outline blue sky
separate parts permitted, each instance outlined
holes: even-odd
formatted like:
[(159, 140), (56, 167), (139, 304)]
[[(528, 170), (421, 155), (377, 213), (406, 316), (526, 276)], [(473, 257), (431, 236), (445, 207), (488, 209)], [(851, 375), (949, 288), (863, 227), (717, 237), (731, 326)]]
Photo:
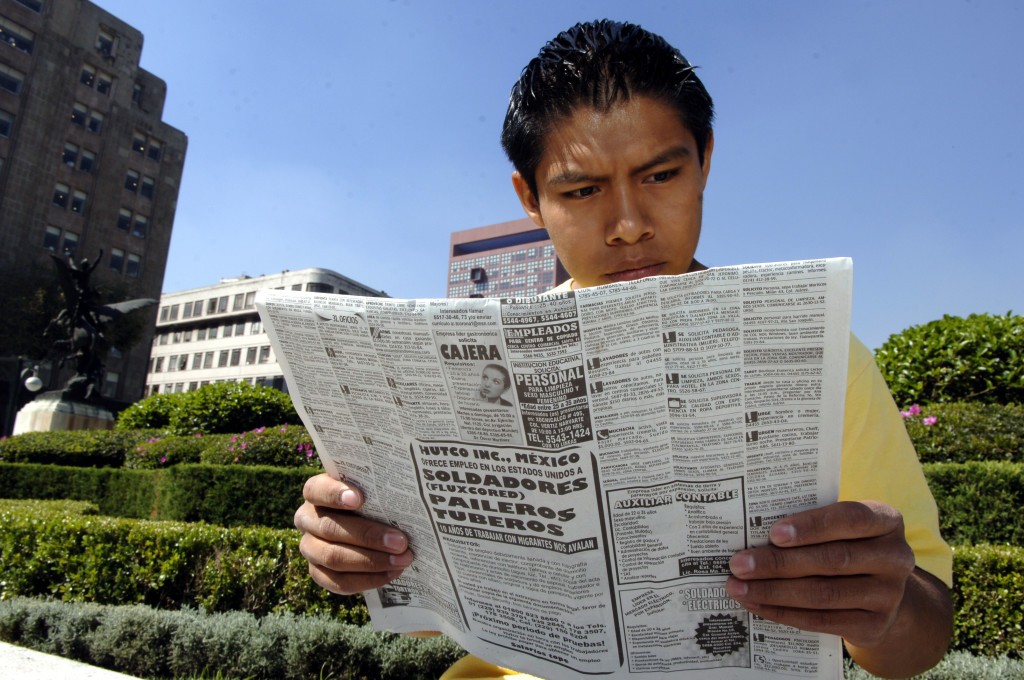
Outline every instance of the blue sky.
[(164, 120), (188, 134), (189, 144), (164, 286), (166, 292), (216, 283), (220, 277), (267, 274), (313, 266), (330, 268), (399, 298), (444, 296), (449, 232), (523, 217), (497, 140), (510, 86), (542, 44), (576, 21), (605, 17), (632, 21), (661, 34), (696, 64), (717, 108), (716, 139), (698, 258), (709, 266), (833, 256), (852, 256), (855, 273), (853, 329), (872, 349), (905, 327), (953, 314), (1024, 312), (1024, 51), (1020, 47), (1024, 2), (930, 0), (915, 2), (591, 1), (371, 1), (311, 0), (295, 3), (241, 0), (99, 0), (98, 4), (144, 32), (142, 66), (168, 82)]

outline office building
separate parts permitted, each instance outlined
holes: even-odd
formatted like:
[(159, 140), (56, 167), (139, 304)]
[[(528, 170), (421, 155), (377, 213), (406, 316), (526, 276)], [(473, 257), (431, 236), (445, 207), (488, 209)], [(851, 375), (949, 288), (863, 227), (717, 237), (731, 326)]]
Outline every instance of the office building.
[[(0, 270), (9, 275), (55, 269), (49, 254), (69, 255), (96, 265), (90, 284), (119, 299), (160, 297), (187, 142), (185, 134), (161, 121), (167, 85), (159, 78), (139, 67), (143, 33), (86, 0), (0, 0)], [(142, 397), (156, 307), (134, 313), (145, 316), (143, 339), (123, 354), (113, 350), (105, 360), (104, 397), (128, 403)], [(9, 348), (0, 348), (0, 354), (11, 354)]]
[(192, 391), (205, 384), (228, 381), (264, 385), (287, 391), (284, 376), (254, 305), (256, 292), (262, 288), (381, 297), (388, 296), (382, 291), (373, 289), (328, 269), (309, 268), (256, 277), (243, 276), (223, 279), (215, 285), (161, 295), (156, 330), (147, 372), (145, 394)]
[(447, 297), (494, 297), (538, 295), (570, 278), (555, 254), (555, 250), (545, 230), (538, 228), (528, 217), (517, 220), (451, 233)]

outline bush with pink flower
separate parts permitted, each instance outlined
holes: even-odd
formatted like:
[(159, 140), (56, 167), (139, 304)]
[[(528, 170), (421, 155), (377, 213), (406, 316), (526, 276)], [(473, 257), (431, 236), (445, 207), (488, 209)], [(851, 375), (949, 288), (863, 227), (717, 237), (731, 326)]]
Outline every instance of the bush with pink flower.
[(266, 465), (288, 467), (319, 467), (320, 463), (313, 442), (304, 427), (295, 425), (283, 425), (271, 427), (262, 426), (239, 434), (223, 436), (213, 445), (203, 448), (200, 458), (200, 462), (216, 464)]

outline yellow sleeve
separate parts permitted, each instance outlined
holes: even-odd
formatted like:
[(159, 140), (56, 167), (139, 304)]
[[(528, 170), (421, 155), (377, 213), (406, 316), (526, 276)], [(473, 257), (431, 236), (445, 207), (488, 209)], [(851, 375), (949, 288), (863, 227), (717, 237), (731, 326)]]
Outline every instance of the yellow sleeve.
[(443, 674), (439, 680), (538, 680), (537, 678), (499, 667), (472, 655), (467, 655), (456, 662)]
[(861, 341), (851, 335), (841, 466), (840, 500), (876, 500), (884, 502), (898, 509), (903, 514), (906, 539), (914, 551), (917, 566), (943, 581), (948, 586), (952, 586), (952, 552), (940, 535), (937, 508), (898, 409), (870, 351)]

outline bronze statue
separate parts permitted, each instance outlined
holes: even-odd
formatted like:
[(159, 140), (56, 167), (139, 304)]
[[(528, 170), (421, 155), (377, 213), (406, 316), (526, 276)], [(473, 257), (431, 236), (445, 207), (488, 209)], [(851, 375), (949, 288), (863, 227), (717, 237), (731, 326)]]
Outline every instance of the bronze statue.
[(75, 373), (62, 388), (62, 399), (89, 402), (98, 401), (105, 367), (104, 360), (110, 346), (104, 333), (109, 322), (129, 312), (155, 304), (156, 300), (149, 298), (131, 300), (110, 304), (99, 304), (97, 289), (90, 285), (90, 276), (102, 257), (103, 250), (91, 265), (86, 257), (77, 265), (69, 254), (65, 260), (51, 253), (67, 306), (48, 325), (43, 337), (54, 338), (52, 351), (59, 356), (61, 365), (74, 365)]

